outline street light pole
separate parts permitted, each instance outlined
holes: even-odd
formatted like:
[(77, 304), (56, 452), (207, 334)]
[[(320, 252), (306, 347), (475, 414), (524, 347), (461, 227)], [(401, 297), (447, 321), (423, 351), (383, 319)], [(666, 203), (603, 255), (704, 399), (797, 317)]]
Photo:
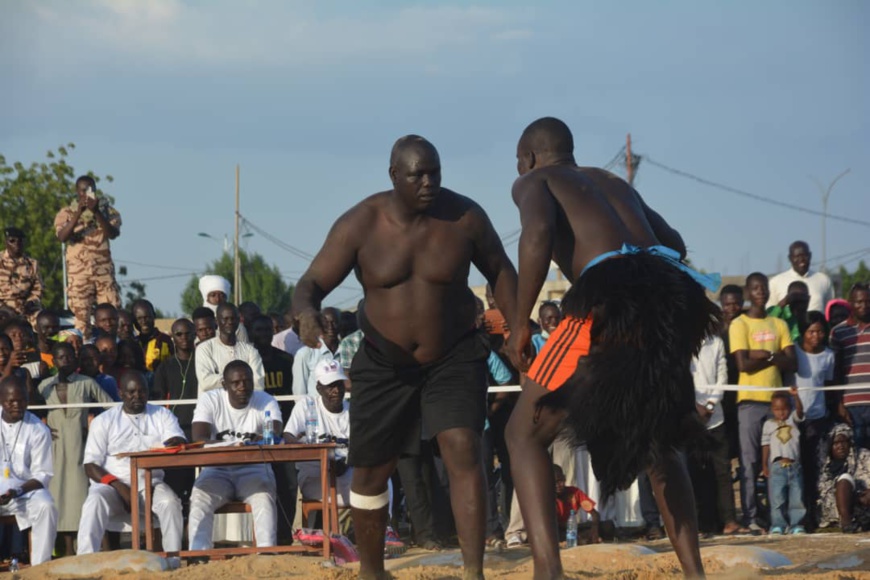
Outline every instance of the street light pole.
[(826, 224), (828, 200), (834, 186), (840, 179), (850, 172), (850, 168), (847, 168), (838, 175), (825, 187), (819, 180), (814, 177), (810, 177), (816, 184), (822, 194), (823, 211), (822, 220), (822, 262), (821, 271), (827, 271), (826, 258)]
[(239, 249), (240, 221), (240, 167), (237, 163), (236, 169), (235, 204), (235, 226), (234, 249), (234, 285), (235, 303), (238, 307), (242, 299), (241, 278), (241, 269)]

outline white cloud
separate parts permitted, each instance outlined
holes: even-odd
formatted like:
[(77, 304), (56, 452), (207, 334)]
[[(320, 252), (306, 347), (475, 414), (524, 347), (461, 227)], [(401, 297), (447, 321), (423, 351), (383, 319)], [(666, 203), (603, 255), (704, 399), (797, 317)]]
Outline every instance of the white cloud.
[[(470, 50), (490, 46), (495, 50), (505, 41), (521, 41), (530, 37), (532, 32), (518, 27), (519, 16), (506, 10), (480, 7), (436, 6), (425, 5), (385, 11), (381, 9), (349, 15), (337, 10), (328, 15), (314, 13), (322, 7), (305, 3), (267, 2), (258, 1), (185, 3), (180, 0), (90, 0), (86, 1), (32, 5), (40, 33), (29, 41), (40, 44), (37, 51), (47, 55), (61, 46), (66, 60), (80, 59), (91, 63), (94, 58), (117, 61), (120, 56), (131, 58), (138, 64), (174, 67), (243, 65), (248, 66), (296, 66), (305, 68), (364, 59), (379, 59), (388, 63), (411, 58), (429, 59), (441, 55), (461, 55)], [(423, 66), (438, 68), (438, 63), (422, 62)]]

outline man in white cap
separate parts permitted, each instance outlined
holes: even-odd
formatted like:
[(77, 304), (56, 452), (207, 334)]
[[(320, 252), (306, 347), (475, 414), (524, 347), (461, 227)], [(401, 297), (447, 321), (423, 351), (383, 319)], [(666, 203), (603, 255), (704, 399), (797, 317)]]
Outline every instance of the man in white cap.
[[(203, 275), (199, 281), (199, 290), (203, 299), (203, 306), (208, 308), (217, 314), (217, 308), (222, 304), (228, 302), (231, 291), (230, 282), (224, 277), (217, 275)], [(245, 327), (241, 324), (236, 332), (237, 340), (243, 342), (250, 342)]]
[(14, 374), (0, 380), (0, 418), (0, 453), (2, 468), (0, 475), (0, 516), (14, 515), (21, 530), (32, 526), (31, 564), (36, 565), (50, 560), (56, 537), (58, 512), (47, 486), (53, 475), (52, 442), (49, 430), (37, 417), (27, 411), (27, 393), (24, 380)]
[[(350, 489), (352, 470), (347, 464), (347, 449), (350, 432), (348, 402), (344, 399), (347, 378), (337, 360), (322, 360), (314, 370), (317, 392), (319, 396), (302, 398), (294, 407), (285, 428), (284, 437), (287, 442), (298, 442), (304, 439), (306, 432), (306, 408), (313, 403), (317, 412), (316, 442), (333, 442), (337, 444), (335, 453), (336, 461), (336, 481), (339, 506), (349, 506)], [(296, 464), (298, 475), (298, 483), (304, 500), (321, 500), (320, 466), (318, 462), (301, 462)]]

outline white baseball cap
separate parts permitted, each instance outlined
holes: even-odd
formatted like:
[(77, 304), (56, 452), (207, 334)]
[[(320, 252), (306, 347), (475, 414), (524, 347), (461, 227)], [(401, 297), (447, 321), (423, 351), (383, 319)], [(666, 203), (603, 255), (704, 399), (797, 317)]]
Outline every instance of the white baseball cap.
[(329, 385), (335, 382), (348, 380), (337, 360), (326, 360), (318, 363), (315, 368), (314, 373), (315, 378), (318, 384), (325, 385)]

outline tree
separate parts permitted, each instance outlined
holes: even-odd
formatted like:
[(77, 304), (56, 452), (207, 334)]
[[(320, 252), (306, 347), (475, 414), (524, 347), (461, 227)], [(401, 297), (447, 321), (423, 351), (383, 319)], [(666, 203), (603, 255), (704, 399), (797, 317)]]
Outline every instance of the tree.
[[(122, 284), (123, 296), (123, 309), (132, 313), (132, 305), (136, 300), (143, 299), (147, 299), (146, 292), (146, 285), (140, 281), (134, 280), (126, 284)], [(159, 319), (167, 317), (161, 310), (155, 306), (155, 317)], [(121, 272), (122, 275), (124, 273), (123, 268)]]
[[(54, 219), (58, 211), (75, 199), (75, 180), (78, 175), (72, 166), (67, 163), (68, 152), (76, 147), (73, 142), (46, 153), (47, 161), (32, 163), (29, 167), (20, 162), (7, 165), (5, 156), (0, 155), (0, 212), (3, 227), (16, 226), (22, 229), (27, 236), (25, 252), (38, 261), (44, 284), (42, 306), (58, 309), (63, 307), (63, 285), (62, 274), (63, 268), (61, 246), (54, 229)], [(99, 184), (100, 178), (89, 171), (87, 173)], [(114, 179), (108, 174), (104, 179), (111, 183)], [(112, 203), (114, 198), (101, 193)]]
[(842, 297), (848, 300), (851, 287), (858, 282), (866, 283), (870, 282), (870, 271), (863, 259), (861, 260), (854, 272), (850, 273), (842, 266), (839, 269), (839, 274), (841, 282), (841, 291)]
[[(242, 301), (252, 301), (259, 305), (263, 312), (284, 312), (289, 308), (294, 286), (284, 282), (277, 267), (268, 265), (261, 255), (255, 253), (250, 255), (240, 249), (242, 288)], [(199, 277), (193, 276), (182, 293), (182, 307), (185, 313), (189, 314), (197, 307), (202, 306), (203, 300), (198, 287)], [(222, 276), (233, 283), (233, 257), (228, 253), (224, 253), (221, 257), (206, 267), (205, 272)], [(229, 296), (227, 300), (232, 301), (234, 296)]]

